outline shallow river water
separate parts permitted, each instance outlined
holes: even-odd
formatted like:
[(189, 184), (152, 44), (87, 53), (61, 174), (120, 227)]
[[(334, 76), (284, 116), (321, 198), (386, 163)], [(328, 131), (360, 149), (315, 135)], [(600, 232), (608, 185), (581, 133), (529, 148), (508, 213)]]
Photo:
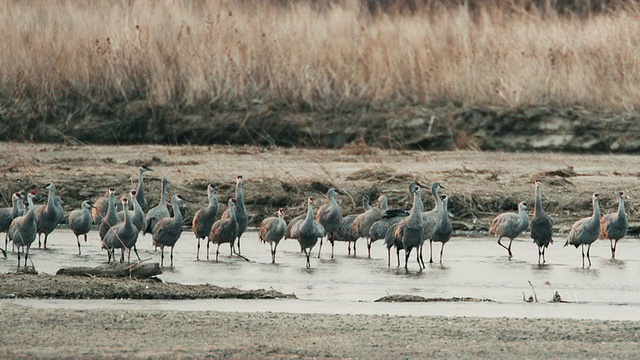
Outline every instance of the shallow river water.
[[(526, 234), (515, 240), (513, 246), (514, 257), (510, 260), (492, 237), (454, 237), (445, 247), (443, 264), (432, 264), (420, 272), (412, 253), (408, 272), (395, 266), (395, 254), (392, 253), (392, 267), (387, 267), (387, 251), (381, 242), (373, 243), (371, 259), (367, 258), (365, 241), (359, 240), (357, 257), (347, 256), (347, 243), (336, 243), (335, 258), (331, 259), (331, 245), (323, 245), (321, 260), (317, 258), (318, 247), (314, 248), (310, 269), (304, 268), (305, 258), (294, 240), (283, 241), (279, 246), (275, 265), (270, 263), (269, 246), (258, 242), (256, 231), (248, 231), (242, 238), (242, 253), (250, 262), (236, 256), (229, 257), (229, 245), (221, 245), (219, 262), (215, 263), (215, 245), (211, 249), (211, 261), (206, 261), (206, 245), (202, 244), (200, 261), (196, 261), (196, 240), (191, 232), (184, 232), (174, 251), (174, 268), (169, 268), (169, 250), (165, 250), (165, 270), (159, 277), (164, 281), (188, 284), (208, 284), (245, 289), (270, 288), (287, 293), (295, 293), (299, 300), (193, 300), (173, 301), (125, 300), (33, 300), (17, 299), (1, 301), (37, 307), (58, 307), (84, 309), (108, 308), (240, 311), (276, 311), (281, 312), (416, 315), (538, 317), (640, 320), (640, 242), (634, 238), (620, 240), (616, 260), (610, 260), (609, 241), (598, 240), (591, 249), (592, 267), (582, 269), (580, 250), (573, 247), (563, 248), (564, 238), (559, 236), (547, 251), (547, 265), (537, 266), (537, 248)], [(90, 232), (88, 242), (82, 244), (82, 255), (78, 256), (75, 238), (69, 230), (59, 228), (50, 235), (47, 251), (37, 249), (37, 240), (30, 254), (38, 272), (54, 274), (60, 267), (93, 266), (106, 262), (106, 253), (100, 250), (100, 242), (96, 232)], [(374, 303), (378, 299), (388, 294), (410, 294), (433, 298), (469, 297), (481, 299), (490, 299), (496, 302)], [(141, 258), (160, 262), (160, 252), (151, 247), (151, 236), (139, 237), (138, 246)], [(0, 259), (0, 272), (14, 271), (17, 263), (16, 254), (9, 253), (9, 259)], [(529, 280), (534, 288), (540, 303), (526, 303), (522, 297), (534, 295)], [(556, 291), (569, 303), (549, 303)], [(434, 244), (434, 258), (437, 262), (441, 244)], [(428, 246), (424, 257), (428, 261)]]

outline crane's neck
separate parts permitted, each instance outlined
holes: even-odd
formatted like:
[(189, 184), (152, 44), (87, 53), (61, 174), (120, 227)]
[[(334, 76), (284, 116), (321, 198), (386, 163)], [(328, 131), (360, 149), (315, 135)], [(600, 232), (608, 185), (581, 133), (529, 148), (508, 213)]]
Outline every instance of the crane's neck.
[(388, 209), (388, 200), (387, 196), (383, 196), (380, 202), (379, 207), (382, 211), (387, 211)]
[(209, 197), (209, 207), (212, 207), (217, 205), (218, 203), (217, 197), (216, 197), (214, 192), (212, 191), (210, 191), (209, 194), (208, 199)]
[(161, 197), (160, 204), (167, 206), (166, 205), (166, 199), (167, 191), (165, 183), (163, 182), (162, 186)]
[(369, 199), (367, 198), (363, 198), (363, 207), (365, 211), (367, 211), (371, 209), (370, 202), (369, 204)]
[(540, 215), (544, 213), (544, 212), (541, 201), (541, 190), (539, 186), (536, 186), (536, 194), (534, 206), (534, 214), (536, 215)]
[(601, 214), (598, 200), (597, 198), (593, 200), (593, 217), (596, 221), (600, 221)]
[(128, 207), (128, 203), (123, 203), (124, 221), (123, 220), (124, 226), (126, 226), (128, 225), (130, 221), (130, 217)]
[(314, 219), (313, 208), (313, 207), (310, 201), (308, 204), (307, 216), (306, 214), (305, 223), (308, 222), (309, 222)]
[(115, 200), (113, 195), (111, 194), (110, 193), (108, 204), (107, 212), (106, 217), (108, 218), (114, 213), (115, 209)]
[(35, 217), (35, 208), (32, 196), (28, 196), (27, 200), (28, 202), (28, 210), (26, 214), (25, 215), (26, 219), (29, 221)]
[(137, 189), (136, 188), (137, 194), (144, 193), (144, 186), (143, 173), (144, 173), (141, 169), (139, 172), (139, 179)]
[(229, 207), (229, 209), (230, 219), (235, 223), (237, 222), (236, 209), (236, 205), (235, 203), (231, 203)]
[(92, 206), (87, 203), (88, 202), (83, 202), (82, 207), (83, 211), (87, 212), (85, 213), (90, 213), (91, 207)]
[(286, 221), (285, 221), (282, 213), (279, 213), (278, 216), (278, 220), (281, 227), (283, 226), (286, 227)]
[(420, 191), (416, 191), (415, 193), (414, 191), (414, 198), (413, 205), (411, 209), (411, 212), (410, 217), (414, 218), (416, 217), (420, 217), (421, 219), (421, 213), (423, 210), (423, 204)]
[(132, 200), (131, 198), (132, 207), (133, 211), (137, 211), (139, 207), (141, 210), (141, 207), (136, 198), (138, 193), (136, 191), (136, 196), (131, 196)]
[(182, 222), (182, 215), (179, 208), (179, 200), (178, 198), (174, 196), (172, 199), (172, 204), (174, 215), (174, 219), (176, 219), (181, 222)]
[(442, 201), (439, 195), (439, 187), (438, 185), (434, 183), (432, 186), (432, 197), (433, 195), (435, 201), (435, 205), (434, 210), (439, 211), (437, 210), (441, 210), (442, 206)]
[(618, 216), (620, 217), (624, 217), (626, 216), (625, 207), (625, 201), (624, 197), (621, 197), (620, 199), (618, 211)]
[(444, 202), (443, 200), (441, 209), (442, 213), (442, 219), (448, 219), (448, 207), (447, 202)]
[(236, 185), (236, 187), (235, 196), (237, 201), (243, 203), (243, 194), (242, 181), (238, 181)]
[(19, 206), (20, 198), (17, 196), (13, 195), (12, 198), (12, 214), (14, 218), (18, 215), (20, 210)]
[(522, 224), (523, 223), (528, 223), (529, 219), (525, 206), (523, 206), (519, 208), (519, 212)]
[(55, 189), (52, 187), (51, 187), (48, 192), (47, 207), (50, 208), (54, 207), (55, 205)]

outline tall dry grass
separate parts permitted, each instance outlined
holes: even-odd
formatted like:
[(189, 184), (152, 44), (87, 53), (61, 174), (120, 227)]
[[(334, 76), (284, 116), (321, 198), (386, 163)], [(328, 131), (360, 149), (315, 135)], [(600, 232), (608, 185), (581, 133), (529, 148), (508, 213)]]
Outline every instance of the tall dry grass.
[(491, 7), (470, 12), (463, 6), (415, 11), (411, 14), (379, 14), (372, 17), (357, 0), (345, 0), (332, 6), (318, 7), (316, 2), (220, 1), (40, 1), (0, 1), (0, 98), (6, 104), (26, 101), (48, 106), (87, 100), (97, 104), (140, 99), (159, 105), (188, 105), (207, 104), (220, 107), (234, 107), (253, 102), (268, 102), (333, 110), (347, 109), (356, 106), (390, 106), (444, 102), (514, 107), (532, 104), (584, 105), (588, 107), (631, 110), (640, 108), (640, 12), (632, 10), (575, 17), (517, 9), (507, 12)]

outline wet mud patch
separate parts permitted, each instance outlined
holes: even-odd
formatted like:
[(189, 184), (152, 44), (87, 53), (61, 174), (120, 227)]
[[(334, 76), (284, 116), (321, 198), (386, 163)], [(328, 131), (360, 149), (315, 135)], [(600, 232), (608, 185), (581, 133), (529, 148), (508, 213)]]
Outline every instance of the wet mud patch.
[(444, 298), (440, 297), (434, 298), (428, 298), (416, 295), (391, 295), (385, 296), (374, 301), (375, 302), (495, 302), (494, 300), (486, 298), (462, 297), (458, 297)]
[(273, 299), (280, 298), (295, 299), (296, 295), (283, 293), (273, 290), (260, 289), (254, 290), (242, 290), (235, 288), (225, 288), (212, 285), (186, 285), (174, 283), (163, 283), (159, 279), (107, 278), (66, 276), (62, 275), (30, 274), (0, 274), (0, 298), (80, 299), (129, 299), (144, 300), (148, 299), (163, 300), (204, 299)]

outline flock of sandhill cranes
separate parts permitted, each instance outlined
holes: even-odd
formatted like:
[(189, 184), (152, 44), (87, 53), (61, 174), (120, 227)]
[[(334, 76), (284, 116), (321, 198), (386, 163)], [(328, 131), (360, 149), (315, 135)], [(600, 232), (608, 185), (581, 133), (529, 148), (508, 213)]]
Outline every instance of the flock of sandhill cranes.
[[(396, 248), (397, 266), (400, 266), (400, 251), (404, 250), (406, 270), (411, 252), (415, 249), (419, 269), (425, 268), (422, 252), (424, 243), (429, 240), (430, 258), (428, 262), (433, 263), (433, 242), (441, 242), (440, 259), (442, 264), (444, 246), (451, 238), (453, 231), (447, 207), (449, 197), (438, 194), (443, 187), (436, 181), (430, 186), (435, 205), (433, 209), (425, 212), (422, 197), (423, 185), (414, 181), (408, 187), (413, 199), (411, 210), (389, 209), (387, 196), (378, 197), (378, 205), (372, 208), (368, 195), (363, 198), (364, 213), (343, 216), (335, 196), (344, 193), (336, 188), (330, 188), (327, 193), (328, 201), (314, 214), (315, 197), (307, 198), (307, 212), (293, 219), (287, 224), (284, 218), (284, 209), (280, 209), (275, 217), (268, 217), (261, 222), (258, 234), (260, 241), (270, 244), (272, 260), (275, 264), (277, 246), (282, 239), (296, 239), (306, 257), (306, 267), (310, 267), (311, 251), (319, 241), (318, 258), (325, 236), (332, 246), (331, 256), (334, 257), (334, 242), (347, 242), (350, 255), (352, 242), (355, 256), (356, 252), (355, 242), (361, 238), (366, 238), (369, 258), (373, 241), (383, 240), (388, 252), (388, 265), (391, 266), (391, 249)], [(70, 228), (76, 237), (79, 255), (81, 252), (80, 236), (87, 240), (87, 234), (96, 223), (103, 248), (107, 253), (108, 263), (115, 262), (115, 249), (121, 249), (120, 263), (124, 261), (125, 252), (129, 263), (132, 248), (139, 259), (136, 246), (139, 233), (151, 234), (154, 247), (161, 249), (161, 266), (164, 261), (164, 247), (171, 247), (170, 263), (173, 267), (173, 249), (182, 232), (183, 217), (179, 206), (180, 202), (189, 200), (178, 194), (171, 196), (172, 216), (167, 208), (167, 179), (163, 177), (160, 203), (147, 211), (148, 204), (145, 193), (143, 173), (154, 170), (144, 166), (139, 168), (138, 187), (121, 198), (122, 210), (117, 212), (115, 189), (110, 187), (106, 194), (92, 203), (84, 201), (79, 209), (72, 211), (68, 219)], [(47, 237), (64, 218), (63, 201), (55, 193), (55, 184), (47, 185), (48, 197), (46, 205), (34, 206), (35, 192), (12, 194), (12, 207), (0, 209), (0, 232), (6, 232), (5, 250), (10, 240), (16, 248), (20, 267), (22, 249), (26, 266), (30, 247), (38, 236), (38, 247), (47, 246)], [(230, 243), (231, 254), (240, 255), (240, 238), (247, 228), (248, 216), (244, 202), (242, 175), (236, 177), (235, 198), (229, 199), (227, 208), (220, 219), (216, 220), (219, 208), (215, 185), (209, 184), (207, 188), (208, 205), (198, 210), (194, 216), (192, 226), (197, 242), (196, 260), (200, 258), (200, 240), (207, 239), (207, 261), (211, 242), (216, 244), (216, 262), (221, 244)], [(540, 181), (535, 181), (534, 215), (530, 220), (525, 202), (518, 203), (518, 213), (504, 213), (497, 216), (490, 225), (489, 232), (498, 236), (498, 244), (508, 251), (508, 255), (512, 258), (512, 241), (529, 227), (532, 239), (538, 248), (538, 265), (546, 263), (545, 250), (553, 241), (553, 223), (542, 207)], [(585, 252), (590, 267), (590, 245), (600, 237), (611, 241), (612, 258), (615, 258), (617, 242), (626, 235), (628, 223), (625, 207), (625, 193), (620, 191), (618, 212), (601, 216), (598, 193), (592, 194), (593, 216), (574, 222), (565, 245), (582, 246), (582, 266), (585, 267)], [(508, 246), (501, 242), (502, 238), (509, 238)], [(24, 206), (25, 197), (29, 206)], [(43, 245), (40, 239), (44, 233)]]

